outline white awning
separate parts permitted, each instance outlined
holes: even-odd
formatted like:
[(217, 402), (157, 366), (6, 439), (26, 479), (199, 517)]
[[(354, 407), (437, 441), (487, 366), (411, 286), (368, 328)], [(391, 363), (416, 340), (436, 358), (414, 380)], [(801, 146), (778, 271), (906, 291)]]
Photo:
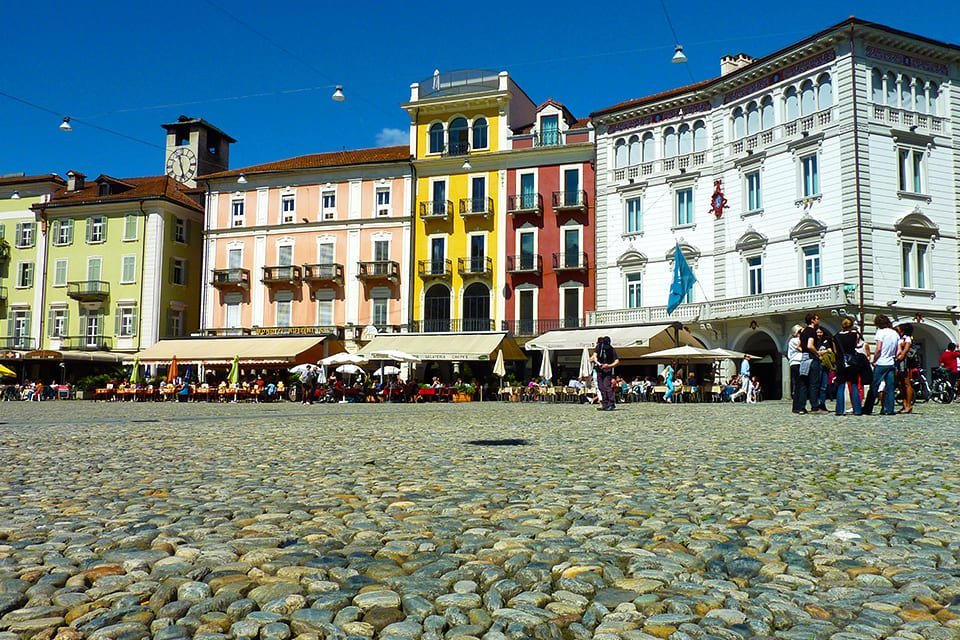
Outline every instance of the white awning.
[(573, 350), (580, 350), (585, 347), (592, 349), (600, 336), (608, 336), (621, 359), (635, 357), (676, 346), (675, 335), (679, 336), (679, 344), (700, 347), (704, 346), (690, 333), (682, 329), (676, 331), (673, 325), (647, 325), (623, 327), (595, 327), (587, 329), (557, 330), (548, 332), (526, 343), (526, 349)]
[(375, 360), (371, 354), (381, 353), (387, 350), (399, 350), (415, 356), (424, 361), (493, 361), (496, 357), (496, 352), (502, 350), (506, 360), (526, 360), (525, 356), (515, 341), (504, 332), (486, 332), (482, 333), (416, 334), (387, 334), (377, 336), (358, 353)]
[[(180, 364), (230, 365), (235, 357), (239, 358), (240, 364), (249, 365), (271, 364), (289, 366), (304, 363), (314, 363), (321, 358), (344, 350), (342, 344), (337, 340), (314, 336), (308, 337), (210, 337), (183, 339), (163, 340), (137, 354), (142, 364), (168, 364), (175, 356)], [(125, 360), (132, 362), (135, 355), (130, 355)]]

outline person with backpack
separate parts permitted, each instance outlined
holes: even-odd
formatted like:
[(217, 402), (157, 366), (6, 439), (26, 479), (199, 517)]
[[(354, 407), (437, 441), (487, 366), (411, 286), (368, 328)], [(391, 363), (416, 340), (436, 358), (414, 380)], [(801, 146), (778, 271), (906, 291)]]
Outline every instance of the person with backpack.
[(848, 390), (854, 415), (862, 415), (862, 408), (859, 387), (859, 372), (860, 366), (857, 351), (857, 345), (860, 339), (859, 334), (853, 330), (853, 321), (845, 316), (841, 322), (841, 330), (833, 339), (836, 356), (836, 366), (837, 384), (835, 414), (842, 417), (845, 413), (844, 402), (844, 395)]

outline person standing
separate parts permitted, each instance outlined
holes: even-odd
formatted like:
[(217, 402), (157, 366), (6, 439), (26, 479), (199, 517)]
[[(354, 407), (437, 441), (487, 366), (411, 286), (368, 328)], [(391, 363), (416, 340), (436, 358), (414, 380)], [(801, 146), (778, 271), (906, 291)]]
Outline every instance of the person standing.
[(958, 376), (958, 371), (960, 371), (960, 354), (957, 350), (957, 345), (951, 341), (939, 358), (938, 363), (947, 373), (947, 377), (950, 383), (951, 387), (955, 388)]
[(903, 407), (898, 413), (912, 413), (914, 401), (914, 393), (912, 380), (916, 372), (912, 362), (908, 362), (913, 344), (913, 328), (911, 324), (902, 324), (895, 328), (900, 337), (895, 359), (897, 384), (900, 390), (903, 401)]
[(844, 415), (844, 400), (845, 390), (848, 390), (854, 415), (862, 415), (861, 399), (858, 384), (859, 374), (856, 355), (859, 336), (853, 329), (852, 319), (844, 317), (841, 323), (841, 330), (834, 339), (837, 355), (836, 373), (837, 377), (837, 385), (835, 413), (838, 417)]
[(664, 382), (666, 388), (666, 392), (664, 395), (664, 402), (668, 403), (672, 403), (672, 397), (675, 390), (675, 386), (674, 382), (675, 374), (671, 364), (668, 363), (663, 370)]
[(871, 416), (879, 386), (883, 382), (885, 389), (881, 415), (894, 415), (894, 379), (895, 361), (899, 339), (899, 335), (892, 327), (892, 322), (885, 314), (877, 314), (874, 322), (877, 329), (875, 336), (875, 347), (873, 353), (873, 362), (874, 366), (872, 380), (863, 409), (864, 414)]
[(799, 375), (798, 393), (794, 397), (792, 413), (799, 414), (807, 413), (806, 407), (808, 398), (811, 404), (811, 413), (826, 413), (816, 406), (818, 400), (821, 371), (820, 355), (816, 345), (816, 328), (820, 319), (818, 314), (810, 312), (805, 316), (806, 327), (800, 332), (800, 346), (802, 354)]
[(792, 329), (792, 333), (786, 347), (786, 353), (790, 369), (791, 381), (791, 399), (795, 398), (799, 381), (799, 371), (802, 358), (802, 352), (800, 346), (800, 334), (803, 329), (801, 325), (794, 325)]
[(836, 371), (836, 359), (833, 349), (833, 341), (827, 334), (822, 326), (816, 327), (816, 341), (815, 341), (820, 358), (821, 368), (821, 374), (817, 399), (817, 409), (824, 413), (828, 412), (826, 405), (827, 390), (830, 374)]
[(745, 403), (754, 403), (752, 391), (752, 379), (750, 365), (750, 355), (745, 353), (740, 366), (740, 389), (731, 396), (730, 401), (734, 403), (739, 396), (745, 396)]
[(598, 339), (594, 352), (591, 357), (597, 377), (597, 385), (602, 405), (597, 410), (611, 411), (615, 410), (615, 396), (613, 385), (614, 368), (619, 364), (618, 356), (612, 345), (609, 337), (603, 336)]

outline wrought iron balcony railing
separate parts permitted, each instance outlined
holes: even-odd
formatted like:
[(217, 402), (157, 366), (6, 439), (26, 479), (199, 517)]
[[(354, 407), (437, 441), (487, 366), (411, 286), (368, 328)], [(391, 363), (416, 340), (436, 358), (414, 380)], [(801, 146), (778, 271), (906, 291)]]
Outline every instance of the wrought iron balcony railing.
[(446, 259), (444, 260), (420, 260), (418, 263), (418, 275), (423, 279), (442, 279), (450, 277), (452, 272), (451, 260)]
[(436, 319), (426, 319), (418, 321), (414, 321), (411, 325), (411, 330), (415, 332), (438, 333), (451, 333), (485, 331), (493, 331), (495, 323), (492, 319), (486, 318), (476, 318), (454, 319), (438, 318)]
[(584, 271), (588, 270), (588, 257), (586, 253), (582, 252), (562, 252), (553, 254), (553, 267), (555, 271), (571, 270)]
[(80, 301), (102, 301), (107, 299), (110, 294), (110, 286), (109, 282), (97, 280), (83, 281), (69, 282), (67, 292), (68, 297)]
[(314, 264), (304, 264), (303, 279), (309, 283), (316, 284), (327, 282), (338, 284), (342, 284), (344, 279), (344, 269), (343, 265), (336, 263), (318, 263)]
[(248, 269), (238, 268), (233, 268), (229, 269), (222, 269), (214, 270), (212, 274), (212, 286), (219, 288), (240, 288), (247, 289), (250, 285), (250, 273)]
[(561, 131), (543, 131), (536, 134), (534, 144), (539, 147), (552, 146), (557, 146), (563, 144), (563, 137)]
[(493, 272), (493, 260), (489, 257), (472, 257), (466, 258), (462, 257), (458, 259), (458, 273), (462, 276), (470, 275), (491, 277)]
[(99, 335), (91, 336), (83, 335), (81, 336), (66, 336), (60, 338), (60, 349), (65, 350), (94, 351), (110, 350), (112, 345), (112, 338)]
[(262, 283), (267, 284), (285, 284), (292, 285), (299, 284), (302, 280), (302, 270), (300, 266), (290, 265), (284, 265), (280, 266), (267, 266), (263, 267)]
[(509, 214), (514, 215), (526, 214), (530, 213), (538, 215), (542, 215), (543, 209), (543, 198), (538, 192), (537, 194), (521, 194), (508, 196), (508, 201), (507, 208)]
[(485, 198), (479, 197), (473, 198), (462, 198), (459, 202), (459, 207), (460, 215), (464, 217), (469, 216), (491, 216), (494, 212), (494, 203), (492, 198), (488, 197)]
[(538, 275), (542, 273), (542, 256), (530, 254), (515, 255), (507, 256), (506, 264), (508, 272), (516, 274), (536, 274)]
[(552, 202), (554, 210), (585, 210), (587, 206), (587, 196), (585, 190), (576, 190), (574, 191), (557, 191), (553, 192)]
[(6, 349), (29, 350), (34, 350), (36, 347), (36, 342), (32, 337), (26, 336), (10, 336), (12, 337), (0, 338), (0, 347)]
[(528, 337), (534, 337), (553, 330), (568, 328), (577, 328), (585, 326), (583, 318), (573, 317), (571, 318), (555, 319), (524, 319), (506, 320), (502, 322), (502, 330), (507, 331), (509, 335), (513, 336)]
[(443, 155), (450, 156), (460, 156), (468, 154), (470, 150), (470, 146), (469, 142), (450, 142), (444, 149)]
[(435, 201), (426, 201), (420, 203), (420, 216), (423, 220), (446, 219), (453, 213), (453, 203), (449, 200), (437, 200)]
[(395, 261), (382, 261), (363, 261), (358, 263), (358, 272), (357, 277), (362, 280), (390, 280), (394, 281), (399, 279), (400, 273), (399, 263)]

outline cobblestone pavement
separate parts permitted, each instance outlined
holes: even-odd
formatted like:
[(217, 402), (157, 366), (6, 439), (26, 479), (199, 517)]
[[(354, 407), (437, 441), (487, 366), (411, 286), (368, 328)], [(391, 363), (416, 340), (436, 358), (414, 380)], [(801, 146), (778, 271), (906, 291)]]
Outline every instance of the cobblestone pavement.
[(858, 639), (960, 637), (960, 406), (920, 405), (918, 415), (891, 417), (794, 416), (785, 402), (744, 405), (629, 405), (605, 414), (584, 406), (498, 403), (438, 405), (207, 405), (52, 402), (0, 404), (0, 638), (110, 639), (157, 638), (485, 638)]

